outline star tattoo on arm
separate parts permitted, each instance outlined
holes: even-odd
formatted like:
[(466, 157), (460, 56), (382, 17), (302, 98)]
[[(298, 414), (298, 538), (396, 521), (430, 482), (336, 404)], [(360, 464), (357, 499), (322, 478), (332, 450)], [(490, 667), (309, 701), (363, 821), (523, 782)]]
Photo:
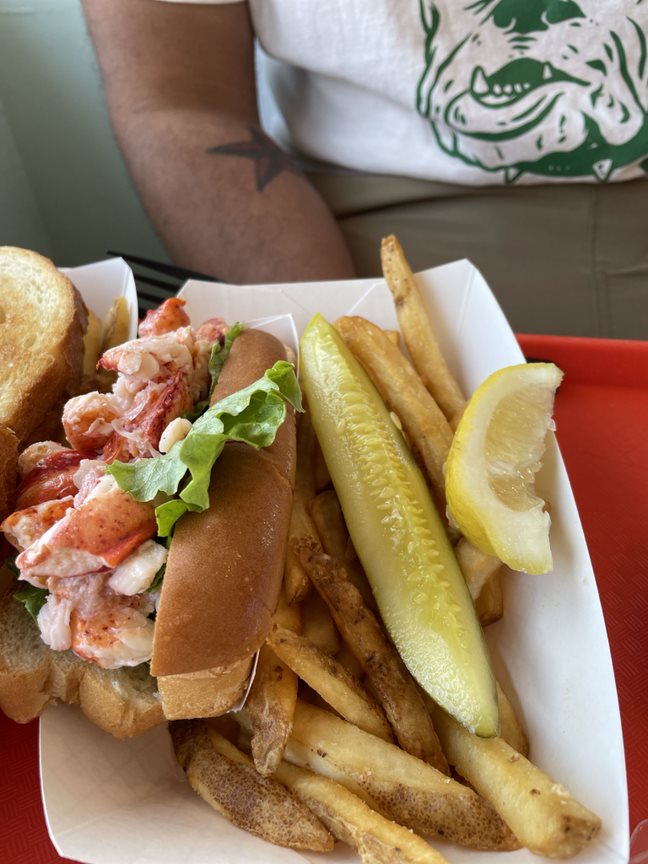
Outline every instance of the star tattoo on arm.
[(302, 176), (302, 171), (293, 159), (287, 154), (270, 138), (255, 128), (249, 127), (251, 139), (208, 148), (207, 153), (239, 157), (249, 159), (254, 163), (255, 169), (257, 190), (261, 191), (276, 177), (283, 172), (287, 171)]

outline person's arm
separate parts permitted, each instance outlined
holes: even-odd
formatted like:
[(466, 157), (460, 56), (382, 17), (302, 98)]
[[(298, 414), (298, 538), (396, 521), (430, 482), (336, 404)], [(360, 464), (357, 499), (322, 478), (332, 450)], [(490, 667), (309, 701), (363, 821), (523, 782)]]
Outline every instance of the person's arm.
[(332, 214), (292, 161), (260, 132), (254, 76), (253, 35), (247, 3), (224, 5), (175, 4), (153, 0), (81, 0), (100, 64), (115, 134), (148, 213), (173, 259), (179, 264), (236, 283), (325, 279), (355, 276), (351, 259)]

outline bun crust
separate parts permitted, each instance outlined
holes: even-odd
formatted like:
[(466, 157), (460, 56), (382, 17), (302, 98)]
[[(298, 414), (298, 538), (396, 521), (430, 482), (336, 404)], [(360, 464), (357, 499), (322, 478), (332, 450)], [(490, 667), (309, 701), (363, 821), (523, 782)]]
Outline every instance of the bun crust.
[[(292, 499), (295, 463), (295, 414), (291, 408), (272, 446), (259, 451), (240, 443), (228, 443), (213, 470), (208, 511), (186, 514), (176, 527), (167, 562), (160, 605), (157, 616), (151, 670), (158, 679), (166, 713), (173, 710), (173, 717), (214, 716), (231, 708), (240, 698), (251, 658), (266, 638), (281, 588)], [(285, 349), (279, 341), (263, 331), (246, 330), (236, 339), (212, 398), (213, 402), (252, 383), (279, 359), (286, 359)], [(181, 715), (165, 698), (170, 684), (185, 702)], [(204, 699), (201, 690), (209, 680), (210, 694)], [(206, 701), (218, 709), (204, 714)], [(176, 676), (185, 678), (181, 689)]]
[(156, 622), (151, 673), (157, 676), (196, 672), (217, 667), (227, 667), (253, 654), (262, 644), (269, 629), (281, 585), (292, 493), (288, 481), (280, 476), (269, 458), (243, 444), (228, 444), (215, 466), (210, 493), (210, 508), (202, 513), (188, 513), (177, 525), (166, 566), (162, 595)]
[(168, 720), (205, 718), (218, 716), (228, 711), (241, 702), (245, 693), (252, 666), (253, 658), (249, 657), (237, 662), (228, 668), (221, 667), (188, 674), (157, 677), (158, 687), (163, 702), (165, 716)]

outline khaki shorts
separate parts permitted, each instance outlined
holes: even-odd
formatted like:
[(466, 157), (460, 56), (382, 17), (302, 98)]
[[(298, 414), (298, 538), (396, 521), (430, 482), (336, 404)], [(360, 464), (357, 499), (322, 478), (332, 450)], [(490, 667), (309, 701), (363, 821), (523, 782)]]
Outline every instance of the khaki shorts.
[(515, 331), (619, 338), (648, 339), (648, 179), (608, 185), (583, 184), (503, 187), (464, 187), (393, 177), (319, 170), (308, 175), (337, 218), (361, 276), (374, 276), (380, 273), (379, 252), (380, 238), (391, 233), (398, 235), (414, 271), (466, 257), (482, 271)]

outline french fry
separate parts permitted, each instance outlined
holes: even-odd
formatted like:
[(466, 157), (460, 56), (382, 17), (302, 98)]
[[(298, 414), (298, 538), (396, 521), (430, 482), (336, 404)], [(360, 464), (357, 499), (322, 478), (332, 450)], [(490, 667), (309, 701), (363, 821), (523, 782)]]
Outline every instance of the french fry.
[(538, 854), (553, 858), (566, 858), (575, 855), (597, 835), (601, 827), (601, 820), (577, 801), (561, 786), (500, 738), (485, 739), (472, 735), (438, 708), (435, 712), (435, 721), (449, 760), (456, 769), (497, 811), (523, 846)]
[(101, 354), (102, 324), (99, 318), (92, 310), (88, 309), (88, 325), (83, 338), (84, 350), (83, 348), (82, 380), (81, 389), (85, 391), (94, 389), (96, 385), (96, 377), (97, 373), (96, 366)]
[(330, 486), (331, 482), (330, 474), (323, 455), (319, 442), (316, 441), (314, 457), (314, 466), (313, 471), (315, 486), (315, 491), (319, 492)]
[[(130, 314), (126, 297), (120, 296), (115, 299), (107, 313), (102, 324), (101, 343), (99, 350), (99, 356), (103, 355), (107, 350), (128, 341), (130, 329)], [(101, 368), (95, 372), (95, 386), (99, 389), (106, 392), (110, 390), (116, 379), (116, 373)]]
[(454, 550), (472, 598), (476, 602), (484, 586), (493, 573), (502, 566), (501, 561), (496, 557), (483, 553), (462, 537), (456, 545)]
[[(267, 776), (273, 774), (282, 758), (284, 749), (291, 731), (297, 696), (298, 682), (296, 673), (280, 659), (267, 643), (260, 649), (255, 677), (246, 701), (246, 707), (252, 724), (251, 749), (254, 763), (261, 776)], [(278, 607), (273, 618), (275, 623), (296, 632), (301, 628), (301, 618), (298, 605), (288, 606), (282, 590)]]
[[(496, 681), (500, 725), (499, 736), (518, 752), (528, 758), (529, 744), (528, 738), (517, 715), (513, 706), (498, 681)], [(428, 694), (423, 693), (423, 699), (432, 717), (440, 709)]]
[(509, 699), (498, 682), (496, 682), (498, 697), (500, 725), (500, 737), (518, 752), (527, 758), (529, 753), (529, 742), (526, 734)]
[(121, 344), (128, 340), (130, 328), (130, 315), (126, 298), (127, 297), (121, 296), (116, 298), (105, 317), (103, 325), (103, 333), (101, 349), (101, 354), (111, 348)]
[(482, 625), (485, 626), (501, 618), (503, 611), (503, 597), (501, 581), (501, 570), (503, 565), (499, 559), (480, 551), (465, 539), (461, 538), (455, 546), (455, 553), (468, 587)]
[(286, 557), (284, 577), (284, 583), (291, 603), (297, 603), (304, 599), (309, 590), (310, 585), (302, 570), (298, 566), (290, 552), (287, 552)]
[(475, 603), (475, 608), (480, 621), (483, 627), (487, 626), (499, 620), (503, 614), (503, 603), (502, 568), (495, 570), (485, 583)]
[(322, 652), (309, 640), (281, 627), (274, 627), (267, 639), (267, 643), (278, 657), (327, 702), (340, 715), (363, 730), (386, 740), (392, 740), (390, 727), (381, 709), (360, 683), (334, 658)]
[(399, 242), (395, 236), (391, 235), (381, 241), (381, 257), (383, 273), (393, 297), (403, 337), (414, 365), (425, 385), (449, 421), (463, 409), (465, 399), (443, 356), (432, 328), (416, 281)]
[(271, 775), (282, 757), (283, 749), (291, 729), (298, 684), (297, 676), (276, 655), (269, 646), (263, 645), (259, 652), (254, 680), (245, 703), (254, 722), (254, 730), (251, 740), (251, 748), (256, 768), (264, 776)]
[(316, 545), (305, 541), (295, 545), (297, 554), (318, 591), (328, 606), (342, 636), (364, 669), (368, 682), (383, 708), (398, 741), (403, 749), (446, 773), (448, 768), (430, 717), (417, 687), (392, 644), (388, 640), (378, 619), (365, 603), (357, 589), (347, 578), (343, 568)]
[(400, 343), (401, 339), (399, 330), (383, 330), (385, 335), (391, 343), (393, 345), (400, 350)]
[(252, 761), (218, 732), (199, 721), (171, 723), (170, 730), (176, 755), (193, 789), (211, 806), (235, 825), (272, 843), (296, 849), (319, 851), (331, 851), (334, 839), (313, 813), (280, 783), (272, 778), (263, 778), (255, 771)]
[[(315, 494), (314, 462), (317, 445), (308, 410), (298, 416), (297, 433), (297, 458), (295, 484), (289, 532), (289, 539), (306, 536), (316, 536), (316, 530), (308, 511), (308, 505)], [(289, 544), (287, 549), (284, 579), (284, 587), (288, 604), (298, 602), (306, 596), (311, 585), (301, 565), (294, 555)]]
[(336, 655), (340, 646), (339, 634), (334, 621), (325, 603), (318, 592), (311, 591), (302, 603), (302, 634), (305, 636), (323, 652), (332, 656)]
[(371, 808), (360, 798), (342, 785), (330, 779), (282, 761), (277, 772), (277, 778), (297, 796), (313, 812), (335, 837), (355, 849), (364, 864), (443, 864), (446, 860), (443, 856), (410, 830), (386, 818)]
[(356, 586), (366, 603), (375, 611), (376, 606), (372, 591), (365, 574), (353, 548), (342, 512), (339, 500), (334, 489), (327, 489), (317, 495), (311, 503), (310, 510), (320, 541), (325, 552), (342, 563), (345, 569), (348, 579)]
[(298, 700), (292, 734), (285, 751), (286, 760), (339, 782), (384, 816), (425, 835), (435, 835), (470, 848), (494, 850), (507, 850), (518, 848), (519, 844), (494, 810), (471, 789), (455, 781), (398, 747), (364, 732), (341, 718)]
[(440, 504), (441, 513), (445, 511), (445, 484), (443, 470), (452, 440), (453, 434), (447, 419), (424, 385), (420, 377), (400, 350), (392, 344), (381, 329), (364, 318), (347, 316), (337, 320), (335, 325), (337, 330), (370, 377), (390, 411), (394, 412), (400, 420), (414, 457), (425, 474)]
[(298, 697), (305, 702), (318, 708), (325, 711), (331, 711), (333, 710), (323, 697), (304, 682), (300, 681)]
[(364, 671), (360, 663), (357, 658), (353, 653), (346, 642), (342, 641), (339, 649), (335, 656), (345, 669), (350, 672), (353, 676), (359, 680), (362, 680), (364, 675)]

